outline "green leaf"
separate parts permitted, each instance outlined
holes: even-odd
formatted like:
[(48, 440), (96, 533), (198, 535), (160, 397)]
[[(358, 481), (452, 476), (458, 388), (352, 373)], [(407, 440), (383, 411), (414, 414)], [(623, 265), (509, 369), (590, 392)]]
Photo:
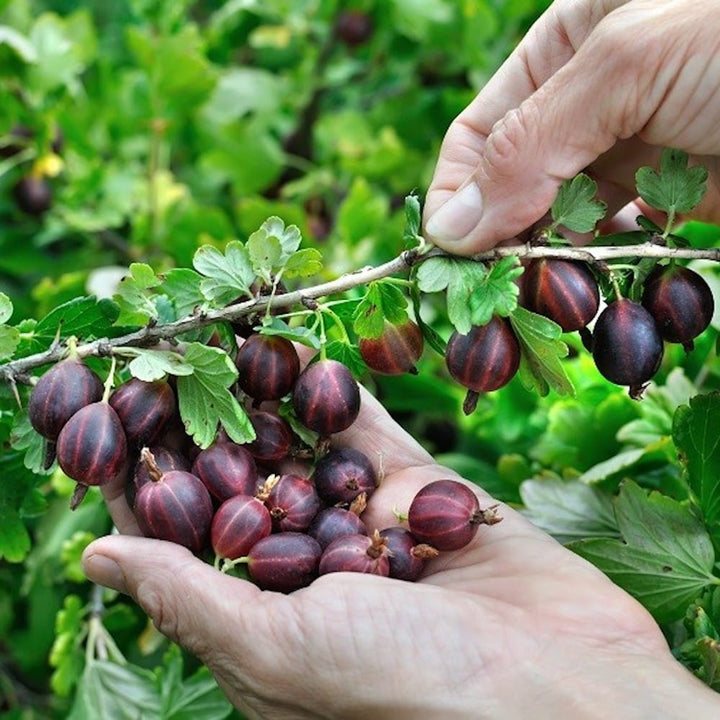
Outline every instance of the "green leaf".
[(21, 339), (20, 331), (16, 328), (5, 325), (0, 325), (0, 360), (5, 360), (11, 358), (15, 353), (20, 343)]
[[(451, 284), (453, 276), (457, 273), (456, 265), (466, 263), (469, 261), (458, 258), (444, 257), (432, 257), (423, 261), (418, 268), (416, 274), (416, 278), (419, 289), (425, 293), (429, 293), (440, 292), (444, 290)], [(479, 265), (483, 272), (485, 266)]]
[(689, 155), (681, 150), (665, 148), (661, 154), (659, 172), (650, 167), (642, 167), (637, 170), (635, 180), (639, 196), (651, 206), (670, 214), (690, 212), (699, 204), (705, 193), (708, 173), (705, 167), (699, 165), (688, 167)]
[(520, 493), (525, 509), (523, 513), (536, 525), (562, 543), (583, 539), (598, 537), (607, 538), (620, 536), (609, 495), (597, 489), (577, 481), (566, 481), (555, 478), (540, 478), (527, 480), (520, 485)]
[(567, 345), (560, 339), (562, 332), (561, 328), (549, 319), (517, 306), (510, 318), (514, 330), (522, 350), (520, 373), (520, 379), (525, 387), (543, 396), (551, 389), (562, 395), (574, 395), (574, 387), (566, 373), (562, 359), (568, 355)]
[(80, 641), (85, 625), (85, 610), (82, 600), (76, 595), (69, 595), (65, 597), (63, 606), (57, 613), (55, 619), (55, 638), (49, 656), (49, 663), (55, 669), (51, 677), (51, 686), (54, 692), (62, 697), (67, 697), (78, 683), (82, 674), (85, 664)]
[(199, 248), (196, 252), (193, 259), (193, 265), (198, 272), (206, 278), (201, 283), (201, 291), (206, 300), (217, 306), (224, 306), (236, 300), (240, 296), (252, 297), (250, 287), (256, 277), (247, 249), (240, 241), (231, 241), (226, 246), (224, 253), (213, 246), (205, 245)]
[(551, 208), (551, 214), (553, 221), (553, 227), (563, 226), (572, 231), (583, 233), (590, 232), (594, 229), (597, 222), (606, 214), (606, 204), (595, 198), (598, 184), (583, 172), (573, 178), (564, 182), (560, 187), (556, 198)]
[(27, 37), (8, 25), (0, 25), (0, 45), (6, 45), (12, 49), (25, 63), (33, 63), (37, 62), (38, 56), (34, 46)]
[(52, 342), (59, 331), (65, 337), (74, 336), (87, 340), (108, 335), (113, 325), (117, 323), (120, 311), (116, 303), (106, 298), (98, 300), (95, 296), (88, 296), (73, 299), (55, 308), (39, 321), (34, 329), (34, 334), (36, 338), (45, 344)]
[(0, 324), (6, 323), (11, 317), (13, 313), (13, 304), (10, 298), (4, 293), (0, 292)]
[(246, 245), (250, 260), (255, 274), (269, 281), (282, 256), (283, 250), (279, 238), (272, 236), (263, 236), (259, 233), (255, 231), (249, 238)]
[(405, 213), (405, 227), (403, 235), (404, 242), (414, 244), (418, 242), (421, 226), (421, 206), (419, 198), (414, 194), (410, 194), (405, 197), (404, 207)]
[(336, 360), (347, 366), (355, 377), (360, 377), (367, 371), (367, 367), (364, 362), (357, 347), (342, 341), (335, 340), (327, 343), (325, 347), (326, 355), (328, 359)]
[(627, 480), (615, 502), (615, 515), (623, 540), (609, 539), (592, 539), (570, 544), (571, 549), (595, 564), (615, 582), (639, 600), (653, 615), (659, 623), (671, 622), (682, 617), (688, 606), (708, 587), (719, 582), (712, 574), (715, 557), (710, 538), (702, 523), (687, 505), (655, 492), (648, 494), (634, 482)]
[(268, 239), (276, 239), (280, 244), (282, 249), (281, 260), (283, 263), (294, 253), (299, 249), (302, 240), (302, 236), (299, 228), (295, 225), (286, 226), (284, 221), (278, 216), (270, 216), (253, 235), (257, 234)]
[(493, 263), (483, 277), (479, 284), (473, 291), (469, 299), (472, 325), (481, 326), (487, 324), (494, 315), (509, 316), (517, 306), (517, 300), (519, 293), (519, 287), (515, 280), (522, 274), (523, 270), (517, 257), (507, 257)]
[(193, 374), (194, 368), (186, 362), (184, 356), (172, 351), (163, 351), (154, 349), (132, 348), (121, 348), (117, 349), (119, 355), (133, 358), (127, 366), (133, 377), (146, 382), (151, 382), (162, 379), (167, 375), (184, 376)]
[(720, 418), (720, 391), (693, 397), (688, 404), (678, 408), (673, 419), (672, 434), (683, 469), (685, 479), (701, 511), (706, 525), (715, 539), (716, 544), (720, 544), (720, 433), (718, 429), (718, 418)]
[(295, 278), (306, 278), (318, 274), (323, 268), (321, 252), (314, 248), (304, 248), (294, 253), (288, 258), (283, 267), (283, 276), (290, 279)]
[(187, 346), (184, 358), (186, 363), (194, 368), (193, 374), (178, 377), (177, 388), (180, 413), (187, 431), (199, 447), (206, 448), (215, 440), (220, 424), (224, 428), (230, 438), (237, 443), (251, 442), (255, 437), (254, 430), (245, 411), (228, 388), (237, 380), (237, 369), (227, 354), (218, 348), (208, 347), (195, 342)]
[(205, 299), (200, 289), (202, 278), (200, 274), (189, 268), (174, 268), (162, 274), (162, 281), (158, 290), (166, 294), (172, 300), (178, 318), (184, 317), (190, 314), (204, 303)]
[(82, 555), (85, 549), (97, 537), (94, 533), (87, 531), (77, 531), (63, 543), (60, 555), (60, 559), (63, 565), (65, 578), (71, 582), (84, 583), (87, 579), (82, 564)]
[(121, 279), (114, 298), (120, 308), (120, 314), (115, 323), (122, 325), (143, 325), (151, 319), (157, 319), (158, 315), (157, 307), (149, 298), (148, 291), (158, 287), (161, 281), (149, 265), (142, 263), (132, 263), (129, 268), (129, 274)]
[(17, 412), (14, 419), (10, 441), (14, 450), (25, 451), (24, 460), (24, 466), (32, 472), (39, 475), (49, 473), (45, 468), (46, 448), (46, 440), (35, 431), (30, 422), (26, 408)]
[(365, 295), (355, 308), (353, 315), (353, 330), (361, 338), (377, 338), (381, 336), (386, 323), (395, 324), (403, 324), (408, 320), (407, 305), (407, 299), (401, 288), (390, 280), (380, 280), (369, 283)]
[(302, 344), (315, 349), (320, 349), (320, 341), (316, 334), (312, 329), (305, 327), (291, 327), (286, 322), (279, 318), (273, 317), (269, 323), (263, 325), (260, 330), (261, 334), (283, 337), (288, 340)]
[(20, 563), (25, 559), (31, 548), (31, 538), (17, 510), (8, 506), (0, 505), (0, 557), (12, 563)]

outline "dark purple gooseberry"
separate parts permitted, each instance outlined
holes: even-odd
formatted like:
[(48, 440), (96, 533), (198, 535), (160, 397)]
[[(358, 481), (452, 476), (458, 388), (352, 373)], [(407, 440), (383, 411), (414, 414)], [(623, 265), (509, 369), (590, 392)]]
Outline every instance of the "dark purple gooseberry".
[(411, 320), (401, 325), (396, 325), (386, 322), (382, 334), (377, 338), (361, 338), (358, 345), (360, 354), (370, 370), (379, 374), (396, 375), (407, 373), (417, 374), (417, 370), (415, 366), (423, 352), (424, 342), (423, 336), (419, 326)]
[(288, 593), (308, 585), (316, 578), (322, 549), (315, 539), (303, 533), (291, 532), (283, 532), (270, 535), (260, 540), (252, 547), (247, 556), (248, 571), (251, 579), (262, 589)]
[(324, 550), (334, 539), (347, 535), (367, 535), (367, 529), (365, 524), (358, 514), (350, 510), (338, 507), (330, 507), (320, 510), (316, 515), (307, 531), (309, 535), (315, 538)]
[(309, 480), (298, 475), (290, 474), (281, 475), (272, 486), (265, 500), (265, 504), (270, 512), (275, 531), (290, 532), (302, 532), (306, 530), (321, 507), (321, 502), (314, 485)]
[(351, 9), (340, 12), (336, 18), (335, 27), (335, 32), (338, 38), (346, 45), (350, 47), (355, 47), (364, 44), (371, 38), (374, 27), (372, 17), (360, 10)]
[(238, 384), (243, 391), (257, 402), (268, 400), (279, 400), (291, 391), (300, 373), (300, 361), (294, 346), (290, 341), (279, 336), (252, 334), (239, 348), (236, 358), (236, 365), (239, 373)]
[(293, 439), (293, 433), (288, 423), (281, 417), (271, 412), (256, 410), (251, 410), (248, 415), (256, 434), (256, 439), (245, 446), (258, 462), (277, 462), (287, 457), (291, 451)]
[(384, 529), (379, 534), (385, 539), (389, 553), (389, 561), (390, 565), (389, 576), (396, 579), (414, 581), (419, 578), (426, 564), (427, 560), (438, 556), (438, 550), (430, 545), (418, 542), (409, 530), (398, 526)]
[(128, 440), (132, 445), (149, 445), (156, 442), (164, 433), (176, 409), (176, 402), (174, 392), (170, 385), (164, 381), (145, 382), (136, 378), (131, 378), (116, 389), (112, 394), (109, 401), (111, 406), (115, 409), (125, 429)]
[(337, 572), (353, 572), (371, 574), (387, 577), (389, 573), (389, 557), (385, 539), (376, 532), (373, 536), (361, 535), (346, 535), (337, 538), (328, 545), (323, 552), (319, 566), (319, 575)]
[(593, 332), (593, 358), (600, 373), (612, 383), (629, 386), (631, 397), (639, 397), (645, 384), (654, 376), (660, 365), (663, 354), (663, 343), (652, 315), (641, 305), (626, 298), (621, 298), (611, 303), (603, 310), (595, 324)]
[(57, 460), (64, 473), (82, 485), (101, 485), (114, 479), (125, 467), (127, 460), (127, 443), (124, 430), (116, 413), (108, 403), (100, 401), (83, 407), (74, 414), (63, 427), (57, 439)]
[(31, 424), (38, 433), (47, 439), (56, 440), (62, 428), (72, 415), (85, 406), (100, 400), (103, 394), (103, 385), (99, 377), (79, 359), (67, 359), (59, 362), (42, 375), (33, 389), (29, 399), (28, 412)]
[(272, 531), (272, 520), (269, 511), (262, 501), (253, 496), (245, 495), (237, 495), (223, 502), (215, 512), (211, 526), (211, 544), (217, 557), (233, 560), (247, 555), (256, 542), (269, 535)]
[(682, 266), (672, 264), (665, 266), (657, 266), (646, 279), (641, 303), (654, 318), (662, 338), (670, 342), (682, 344), (687, 351), (691, 351), (694, 345), (693, 340), (707, 328), (714, 314), (714, 300), (712, 292), (704, 278), (694, 271)]
[(369, 458), (362, 452), (354, 448), (346, 447), (337, 447), (332, 449), (317, 462), (313, 475), (313, 480), (318, 493), (325, 502), (332, 505), (350, 503), (361, 493), (365, 493), (368, 499), (376, 489), (378, 482), (377, 475)]
[(251, 454), (244, 447), (232, 442), (217, 442), (198, 453), (193, 463), (191, 472), (203, 482), (213, 497), (221, 502), (235, 495), (254, 495), (257, 489), (257, 470), (255, 462)]
[(325, 437), (346, 429), (354, 422), (359, 413), (361, 400), (359, 387), (350, 370), (343, 364), (334, 360), (324, 359), (307, 366), (297, 380), (292, 397), (293, 407), (298, 418), (303, 425)]
[(15, 185), (12, 191), (15, 202), (18, 208), (25, 213), (32, 216), (41, 216), (51, 208), (53, 199), (51, 187), (47, 180), (41, 177), (37, 177), (29, 175), (20, 179)]
[(596, 279), (586, 263), (578, 261), (544, 258), (530, 260), (522, 276), (524, 306), (531, 311), (547, 317), (555, 322), (566, 332), (578, 330), (588, 324), (596, 315), (599, 305), (599, 289)]
[(477, 496), (469, 487), (455, 480), (443, 479), (424, 486), (413, 498), (408, 513), (408, 523), (410, 532), (419, 542), (428, 544), (440, 551), (448, 551), (457, 550), (467, 545), (475, 536), (480, 524), (485, 523), (497, 522), (498, 518), (481, 510)]
[(163, 472), (158, 468), (150, 452), (144, 449), (142, 455), (150, 470), (151, 481), (140, 488), (136, 497), (134, 513), (140, 529), (145, 536), (168, 541), (185, 546), (195, 553), (199, 553), (205, 549), (208, 541), (213, 514), (213, 503), (207, 488), (195, 475), (184, 471), (174, 470)]
[[(172, 470), (190, 471), (190, 462), (179, 450), (160, 445), (149, 446), (149, 449), (155, 460), (159, 469), (163, 472), (168, 472)], [(128, 490), (126, 497), (130, 506), (134, 506), (134, 500), (139, 489), (152, 480), (146, 463), (141, 459), (138, 458), (131, 483), (128, 483)]]
[(495, 315), (486, 325), (472, 327), (469, 333), (464, 335), (454, 331), (447, 343), (445, 359), (449, 373), (458, 383), (469, 390), (463, 408), (466, 414), (473, 411), (477, 402), (478, 393), (496, 390), (507, 384), (517, 372), (520, 362), (520, 346), (508, 320)]

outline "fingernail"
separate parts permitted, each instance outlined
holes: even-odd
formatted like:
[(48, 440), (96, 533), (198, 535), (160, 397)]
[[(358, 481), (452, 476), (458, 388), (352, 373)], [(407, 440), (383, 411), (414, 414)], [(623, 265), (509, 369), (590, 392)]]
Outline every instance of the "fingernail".
[(124, 575), (119, 565), (111, 559), (105, 556), (97, 554), (93, 554), (88, 557), (83, 559), (83, 566), (86, 576), (93, 582), (123, 593), (128, 593), (125, 581)]
[(455, 242), (461, 240), (472, 231), (481, 219), (483, 208), (481, 193), (476, 182), (472, 181), (458, 191), (430, 217), (426, 225), (425, 230), (430, 239), (445, 242)]

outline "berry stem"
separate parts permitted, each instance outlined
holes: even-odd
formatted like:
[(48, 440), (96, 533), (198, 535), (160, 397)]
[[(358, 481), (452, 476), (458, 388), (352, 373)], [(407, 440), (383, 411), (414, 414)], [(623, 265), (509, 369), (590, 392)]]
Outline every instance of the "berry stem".
[(117, 366), (117, 359), (113, 354), (111, 361), (111, 366), (108, 375), (104, 384), (104, 389), (102, 398), (102, 402), (106, 403), (109, 401), (110, 395), (114, 386), (116, 366)]
[(153, 482), (157, 482), (162, 478), (163, 473), (156, 461), (155, 457), (147, 447), (143, 447), (140, 454), (140, 458), (147, 468), (150, 478)]

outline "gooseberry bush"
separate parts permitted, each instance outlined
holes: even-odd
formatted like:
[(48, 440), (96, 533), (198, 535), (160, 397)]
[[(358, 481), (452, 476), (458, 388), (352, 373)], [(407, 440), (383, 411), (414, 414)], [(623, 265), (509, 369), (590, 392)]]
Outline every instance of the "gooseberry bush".
[[(5, 52), (0, 147), (0, 244), (0, 376), (3, 480), (0, 495), (0, 711), (11, 717), (91, 717), (100, 704), (119, 717), (236, 716), (203, 666), (160, 636), (134, 604), (85, 581), (78, 562), (84, 546), (113, 527), (96, 486), (124, 476), (126, 498), (143, 533), (182, 544), (223, 572), (244, 576), (268, 591), (291, 592), (329, 571), (369, 572), (413, 583), (433, 559), (493, 533), (506, 503), (595, 564), (649, 608), (679, 659), (711, 686), (720, 690), (720, 579), (715, 556), (720, 546), (720, 366), (717, 362), (718, 227), (685, 221), (704, 196), (708, 173), (677, 149), (664, 149), (658, 167), (637, 168), (637, 192), (647, 208), (632, 230), (604, 233), (605, 209), (593, 180), (583, 173), (561, 185), (549, 214), (520, 237), (471, 259), (447, 255), (422, 237), (420, 190), (429, 180), (428, 136), (438, 144), (448, 123), (533, 18), (528, 8), (495, 13), (486, 3), (356, 3), (212, 3), (132, 1), (38, 14), (25, 0), (0, 6), (0, 52)], [(361, 383), (441, 462), (487, 490), (499, 504), (482, 506), (466, 486), (444, 479), (421, 490), (391, 528), (369, 528), (362, 518), (368, 499), (383, 480), (381, 462), (335, 443), (333, 436), (352, 426), (362, 408)], [(446, 54), (458, 32), (466, 39), (462, 61)], [(505, 45), (492, 50), (487, 22)]]

